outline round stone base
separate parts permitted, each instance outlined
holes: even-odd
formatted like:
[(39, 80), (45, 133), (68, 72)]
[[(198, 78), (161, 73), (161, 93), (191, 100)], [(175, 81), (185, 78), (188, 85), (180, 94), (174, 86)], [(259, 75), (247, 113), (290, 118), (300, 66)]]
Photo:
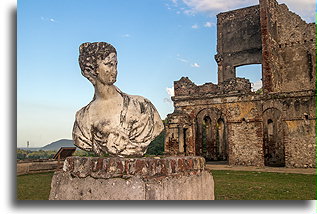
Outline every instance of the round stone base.
[(51, 185), (50, 200), (214, 200), (214, 184), (212, 176), (209, 172), (205, 171), (205, 160), (201, 157), (185, 156), (187, 157), (142, 158), (118, 158), (70, 157), (66, 159), (62, 170), (55, 172)]

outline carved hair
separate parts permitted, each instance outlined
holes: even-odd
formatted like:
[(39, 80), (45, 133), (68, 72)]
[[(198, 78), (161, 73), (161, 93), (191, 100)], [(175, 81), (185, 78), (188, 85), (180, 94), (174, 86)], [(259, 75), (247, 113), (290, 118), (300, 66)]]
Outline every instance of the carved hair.
[(95, 80), (97, 76), (96, 70), (98, 66), (97, 61), (98, 60), (102, 60), (106, 58), (110, 53), (113, 53), (117, 54), (116, 50), (111, 44), (104, 42), (96, 42), (92, 43), (88, 42), (80, 45), (79, 50), (80, 54), (79, 55), (79, 63), (81, 70), (82, 75), (86, 77), (88, 80), (92, 82), (92, 84), (95, 84)]

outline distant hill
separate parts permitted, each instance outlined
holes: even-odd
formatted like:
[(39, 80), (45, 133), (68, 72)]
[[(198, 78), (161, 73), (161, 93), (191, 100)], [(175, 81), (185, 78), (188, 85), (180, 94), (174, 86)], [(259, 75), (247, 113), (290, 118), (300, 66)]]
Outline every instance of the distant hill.
[(60, 139), (62, 140), (59, 140), (55, 142), (53, 142), (41, 148), (39, 148), (39, 150), (50, 151), (48, 150), (53, 151), (55, 150), (56, 151), (60, 149), (62, 147), (75, 147), (74, 142), (73, 144), (73, 140), (64, 139)]

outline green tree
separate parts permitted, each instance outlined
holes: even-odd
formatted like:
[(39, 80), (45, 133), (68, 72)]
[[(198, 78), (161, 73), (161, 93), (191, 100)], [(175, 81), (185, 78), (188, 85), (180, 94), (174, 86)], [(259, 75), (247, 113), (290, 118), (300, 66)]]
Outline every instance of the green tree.
[(149, 144), (148, 149), (146, 153), (146, 155), (163, 155), (164, 151), (164, 147), (165, 133), (166, 135), (165, 130), (161, 132), (159, 136), (158, 136)]

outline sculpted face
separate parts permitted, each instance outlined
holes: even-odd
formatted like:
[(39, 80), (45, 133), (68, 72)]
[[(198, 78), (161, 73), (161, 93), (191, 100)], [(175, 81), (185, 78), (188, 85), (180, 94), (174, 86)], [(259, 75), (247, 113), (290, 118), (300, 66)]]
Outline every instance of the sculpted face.
[(107, 85), (111, 85), (116, 82), (117, 72), (117, 57), (115, 53), (110, 53), (105, 59), (97, 61), (98, 67), (96, 73), (97, 71), (97, 79), (102, 83)]

